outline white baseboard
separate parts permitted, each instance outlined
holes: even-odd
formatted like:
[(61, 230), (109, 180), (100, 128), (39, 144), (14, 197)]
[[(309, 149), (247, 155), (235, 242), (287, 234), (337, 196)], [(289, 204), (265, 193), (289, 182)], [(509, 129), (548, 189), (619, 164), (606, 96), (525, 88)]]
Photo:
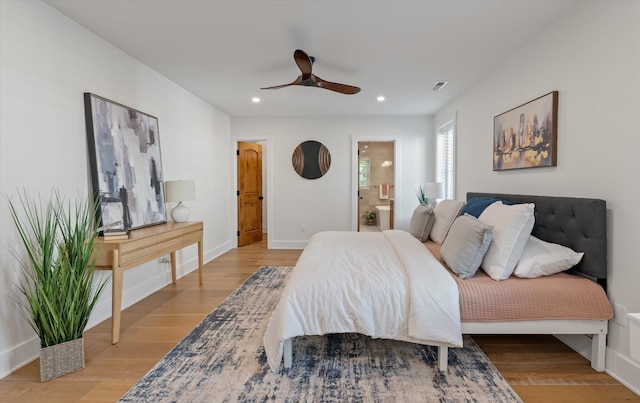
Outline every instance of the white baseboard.
[(308, 242), (309, 241), (285, 241), (271, 240), (269, 243), (269, 247), (272, 249), (303, 249), (307, 246)]
[[(139, 283), (132, 287), (126, 289), (126, 280), (124, 283), (121, 305), (121, 309), (123, 310), (131, 306), (162, 288), (171, 283), (171, 278), (170, 269), (163, 268), (163, 270), (159, 271), (151, 277), (147, 278), (144, 282)], [(100, 323), (112, 317), (112, 311), (111, 281), (110, 279), (103, 291), (103, 296), (107, 296), (95, 306), (87, 324), (86, 331)]]
[[(172, 283), (169, 264), (159, 271), (155, 275), (129, 289), (123, 290), (122, 303), (122, 311), (162, 288)], [(104, 321), (111, 318), (111, 298), (107, 298), (95, 307), (87, 325), (87, 330)], [(185, 261), (176, 266), (176, 278), (180, 279), (198, 268), (197, 256)], [(231, 242), (227, 242), (215, 248), (203, 253), (203, 260), (205, 264), (231, 249)], [(103, 293), (108, 293), (111, 287), (109, 283)]]
[[(219, 245), (219, 246), (208, 251), (204, 252), (204, 256), (203, 258), (205, 263), (209, 262), (233, 248), (231, 240)], [(195, 270), (196, 266), (191, 271)]]
[[(628, 357), (626, 357), (607, 347), (606, 352), (605, 372), (638, 395), (640, 395), (640, 363), (635, 362)], [(557, 338), (587, 359), (591, 359), (591, 338), (585, 335), (553, 335)]]
[(640, 363), (637, 362), (614, 351), (607, 349), (606, 358), (606, 372), (615, 379), (640, 396)]
[[(0, 379), (21, 368), (39, 357), (40, 343), (38, 336), (34, 337), (0, 354), (0, 363), (4, 363), (0, 369)], [(122, 311), (171, 283), (170, 265), (166, 264), (157, 264), (164, 267), (155, 274), (144, 281), (124, 290), (122, 298)], [(95, 306), (87, 324), (86, 331), (102, 322), (111, 318), (111, 284), (110, 279), (103, 292), (103, 296), (109, 296)], [(198, 269), (197, 256), (178, 265), (176, 276), (180, 278)], [(231, 241), (203, 253), (203, 259), (205, 263), (210, 261), (231, 249)]]
[(34, 335), (34, 337), (10, 349), (0, 353), (0, 363), (2, 363), (2, 368), (0, 368), (0, 379), (21, 368), (39, 357), (40, 341), (38, 337)]

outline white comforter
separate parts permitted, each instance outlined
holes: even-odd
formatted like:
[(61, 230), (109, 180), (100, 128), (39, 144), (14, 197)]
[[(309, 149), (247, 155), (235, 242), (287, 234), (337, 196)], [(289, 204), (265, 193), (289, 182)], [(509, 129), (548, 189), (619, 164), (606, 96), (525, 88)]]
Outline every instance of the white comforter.
[(439, 346), (462, 347), (458, 290), (454, 280), (424, 246), (406, 231), (388, 230), (381, 233), (325, 232), (314, 235), (303, 252), (288, 280), (277, 306), (270, 319), (263, 340), (271, 371), (278, 371), (282, 358), (284, 341), (295, 336), (355, 332), (378, 338), (394, 339)]

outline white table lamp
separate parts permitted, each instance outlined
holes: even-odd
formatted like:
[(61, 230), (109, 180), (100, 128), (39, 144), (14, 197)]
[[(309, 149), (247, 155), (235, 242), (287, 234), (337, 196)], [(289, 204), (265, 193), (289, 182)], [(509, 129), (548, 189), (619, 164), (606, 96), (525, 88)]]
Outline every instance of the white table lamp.
[(436, 199), (442, 198), (444, 192), (444, 188), (443, 183), (437, 183), (429, 182), (431, 183), (426, 183), (424, 191), (425, 196), (431, 206), (431, 204), (435, 205)]
[(184, 222), (188, 221), (190, 214), (190, 210), (181, 202), (186, 201), (195, 201), (195, 182), (191, 180), (178, 180), (176, 181), (165, 181), (165, 200), (168, 202), (179, 202), (171, 211), (171, 217), (174, 222)]

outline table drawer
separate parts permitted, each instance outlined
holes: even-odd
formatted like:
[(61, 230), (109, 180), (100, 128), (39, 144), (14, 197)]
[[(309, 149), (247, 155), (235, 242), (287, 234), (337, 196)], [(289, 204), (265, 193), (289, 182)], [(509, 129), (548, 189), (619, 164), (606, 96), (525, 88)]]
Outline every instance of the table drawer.
[(120, 248), (122, 255), (129, 253), (138, 249), (145, 249), (150, 246), (158, 244), (158, 236), (151, 236), (147, 237), (133, 241), (126, 242), (121, 244)]
[(185, 230), (181, 229), (176, 229), (158, 235), (158, 242), (162, 242), (168, 240), (176, 238), (181, 238)]
[(175, 249), (175, 248), (183, 243), (183, 241), (182, 237), (178, 237), (180, 238), (175, 238), (167, 240), (158, 244), (158, 246), (159, 250), (163, 250), (167, 249), (167, 250), (171, 249)]
[(197, 242), (201, 239), (202, 235), (202, 233), (200, 232), (195, 232), (193, 233), (185, 234), (182, 239), (183, 242), (189, 242), (193, 243)]
[(155, 242), (154, 244), (146, 246), (146, 247), (128, 252), (125, 253), (124, 250), (121, 258), (121, 265), (126, 265), (137, 260), (143, 259), (148, 256), (152, 256), (158, 252), (158, 246)]

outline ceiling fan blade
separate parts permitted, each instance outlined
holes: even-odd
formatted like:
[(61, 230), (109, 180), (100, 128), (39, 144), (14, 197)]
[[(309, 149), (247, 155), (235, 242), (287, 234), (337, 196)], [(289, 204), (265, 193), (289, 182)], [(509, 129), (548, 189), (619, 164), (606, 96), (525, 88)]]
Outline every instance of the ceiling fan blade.
[(284, 85), (280, 85), (268, 87), (259, 88), (262, 90), (275, 89), (284, 88), (292, 85), (294, 84), (282, 84)]
[(260, 87), (261, 90), (272, 89), (277, 89), (287, 87), (293, 85), (301, 85), (302, 81), (302, 76), (298, 76), (294, 81), (288, 84), (279, 85), (261, 88)]
[(312, 69), (312, 60), (303, 50), (297, 49), (294, 53), (294, 59), (301, 72), (303, 76), (311, 75)]
[(316, 80), (316, 85), (317, 87), (326, 89), (345, 94), (355, 94), (361, 91), (359, 87), (343, 84), (331, 82), (324, 80), (317, 76), (315, 76)]
[(326, 81), (312, 74), (312, 66), (315, 58), (309, 56), (308, 54), (298, 48), (294, 53), (294, 58), (295, 62), (302, 74), (301, 73), (293, 83), (261, 88), (262, 89), (277, 89), (287, 87), (293, 85), (298, 85), (322, 88), (344, 94), (355, 94), (361, 91), (360, 87)]

